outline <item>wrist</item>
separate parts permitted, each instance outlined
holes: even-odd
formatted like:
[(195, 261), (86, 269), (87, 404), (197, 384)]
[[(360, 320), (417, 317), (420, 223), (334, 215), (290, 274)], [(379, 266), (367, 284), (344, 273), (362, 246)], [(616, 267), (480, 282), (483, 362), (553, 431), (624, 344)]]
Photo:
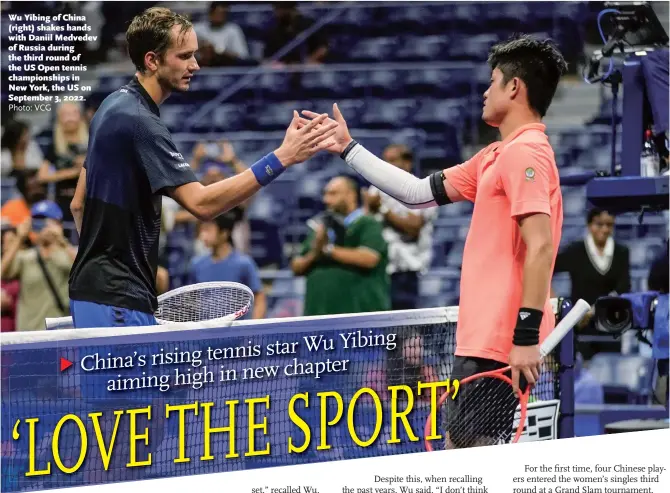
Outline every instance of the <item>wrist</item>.
[(355, 147), (358, 143), (350, 137), (349, 138), (344, 145), (344, 147), (342, 152), (340, 155), (341, 159), (346, 160), (347, 156)]
[(329, 243), (330, 244), (326, 244), (321, 250), (321, 254), (322, 252), (324, 255), (329, 257), (332, 256), (334, 245)]
[(292, 165), (297, 163), (291, 154), (287, 150), (282, 147), (277, 148), (273, 154), (275, 155), (283, 167), (288, 167)]
[(522, 307), (518, 312), (516, 326), (514, 330), (513, 344), (517, 346), (533, 346), (539, 344), (539, 330), (543, 316), (543, 311), (530, 308)]
[(275, 153), (270, 153), (252, 165), (250, 168), (259, 184), (262, 186), (266, 186), (279, 176), (286, 168), (282, 163)]

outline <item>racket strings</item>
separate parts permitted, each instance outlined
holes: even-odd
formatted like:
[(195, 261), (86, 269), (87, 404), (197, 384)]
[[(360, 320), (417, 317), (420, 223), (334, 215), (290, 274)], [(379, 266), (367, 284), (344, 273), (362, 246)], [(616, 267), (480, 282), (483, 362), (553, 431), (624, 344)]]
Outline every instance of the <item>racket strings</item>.
[(507, 443), (511, 440), (514, 419), (519, 417), (518, 405), (520, 400), (515, 396), (511, 385), (497, 378), (489, 377), (483, 377), (461, 385), (458, 392), (454, 398), (450, 396), (441, 408), (443, 428), (447, 433), (442, 448), (466, 448)]
[(181, 292), (161, 301), (156, 317), (161, 321), (171, 323), (182, 323), (206, 321), (229, 317), (239, 311), (248, 307), (252, 300), (252, 294), (244, 290), (225, 286), (219, 287), (207, 287)]

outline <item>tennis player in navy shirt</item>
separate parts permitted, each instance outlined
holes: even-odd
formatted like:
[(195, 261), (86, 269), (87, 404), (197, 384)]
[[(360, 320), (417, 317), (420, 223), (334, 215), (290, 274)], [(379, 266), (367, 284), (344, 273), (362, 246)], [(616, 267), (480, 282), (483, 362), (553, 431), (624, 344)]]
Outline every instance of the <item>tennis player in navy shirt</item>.
[(157, 302), (155, 283), (157, 269), (162, 195), (169, 196), (200, 220), (210, 220), (242, 203), (290, 166), (303, 161), (332, 144), (329, 140), (338, 124), (322, 125), (327, 115), (323, 115), (310, 127), (299, 128), (299, 117), (295, 111), (281, 146), (238, 175), (207, 186), (200, 184), (161, 120), (159, 106), (174, 92), (188, 91), (191, 79), (199, 69), (195, 56), (199, 45), (190, 20), (165, 8), (155, 7), (147, 10), (133, 19), (126, 33), (129, 55), (137, 70), (133, 80), (107, 97), (101, 104), (90, 125), (88, 152), (71, 207), (80, 237), (79, 249), (69, 280), (72, 317), (75, 328), (154, 325)]
[(232, 231), (235, 224), (235, 214), (225, 213), (210, 221), (201, 223), (199, 236), (204, 245), (211, 249), (211, 253), (195, 258), (191, 264), (190, 273), (190, 280), (194, 283), (223, 281), (240, 283), (249, 287), (254, 294), (254, 303), (252, 313), (252, 318), (261, 319), (265, 317), (267, 309), (266, 297), (264, 293), (257, 265), (251, 257), (240, 252), (235, 249), (232, 242)]

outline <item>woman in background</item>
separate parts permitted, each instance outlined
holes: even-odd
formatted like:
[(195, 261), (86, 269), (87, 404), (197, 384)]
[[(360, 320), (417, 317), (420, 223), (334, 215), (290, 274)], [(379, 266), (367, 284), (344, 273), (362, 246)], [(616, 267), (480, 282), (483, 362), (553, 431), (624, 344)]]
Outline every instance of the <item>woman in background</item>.
[(63, 221), (69, 222), (73, 220), (70, 210), (70, 204), (74, 195), (78, 178), (85, 159), (88, 143), (88, 125), (83, 117), (81, 107), (75, 103), (68, 102), (60, 105), (57, 110), (57, 118), (53, 130), (53, 141), (45, 160), (37, 176), (41, 183), (55, 183), (55, 201), (63, 212)]

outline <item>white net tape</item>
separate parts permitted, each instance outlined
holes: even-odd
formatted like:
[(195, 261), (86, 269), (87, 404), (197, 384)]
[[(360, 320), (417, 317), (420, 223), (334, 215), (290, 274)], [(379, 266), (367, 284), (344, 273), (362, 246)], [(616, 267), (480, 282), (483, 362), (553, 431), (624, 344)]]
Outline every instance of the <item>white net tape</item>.
[(248, 312), (254, 298), (252, 291), (246, 286), (238, 283), (226, 282), (212, 282), (191, 285), (176, 289), (162, 295), (158, 299), (158, 309), (155, 314), (157, 321), (162, 324), (233, 320), (239, 318)]

